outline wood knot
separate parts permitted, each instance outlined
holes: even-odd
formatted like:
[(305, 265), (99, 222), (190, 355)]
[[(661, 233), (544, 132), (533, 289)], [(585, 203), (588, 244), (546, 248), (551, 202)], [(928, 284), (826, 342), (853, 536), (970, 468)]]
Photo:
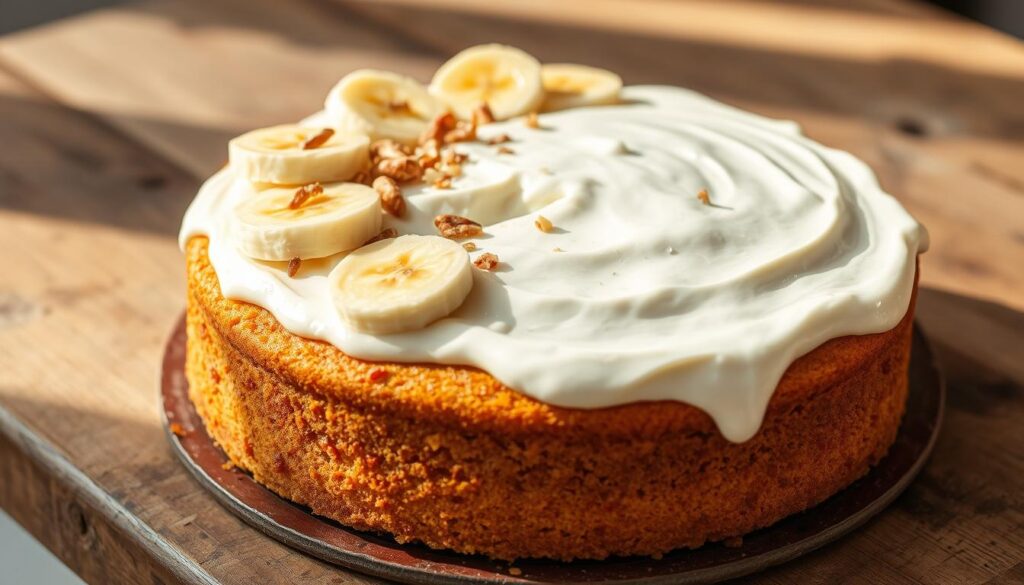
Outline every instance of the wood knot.
[(162, 188), (167, 184), (168, 180), (165, 175), (155, 174), (148, 174), (140, 177), (137, 182), (142, 189), (149, 190), (157, 190)]
[(43, 311), (41, 306), (13, 292), (6, 292), (0, 291), (0, 330), (29, 322), (42, 315)]
[(68, 530), (70, 535), (77, 537), (81, 546), (86, 549), (92, 549), (96, 541), (96, 537), (95, 532), (85, 512), (81, 506), (77, 501), (72, 500), (67, 503), (65, 512)]
[(898, 131), (905, 135), (917, 138), (924, 138), (930, 135), (931, 131), (926, 123), (922, 120), (917, 118), (906, 116), (901, 116), (895, 120), (895, 126)]

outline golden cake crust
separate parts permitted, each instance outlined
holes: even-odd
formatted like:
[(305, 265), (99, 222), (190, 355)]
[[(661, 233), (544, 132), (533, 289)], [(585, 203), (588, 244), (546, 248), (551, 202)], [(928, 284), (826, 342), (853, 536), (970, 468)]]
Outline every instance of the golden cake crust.
[(348, 526), (390, 533), (400, 541), (420, 541), (434, 547), (495, 557), (602, 558), (610, 555), (655, 554), (744, 534), (818, 503), (862, 475), (883, 456), (895, 437), (905, 404), (913, 305), (894, 330), (831, 340), (794, 362), (780, 381), (757, 436), (739, 445), (722, 439), (709, 416), (693, 406), (675, 402), (647, 402), (594, 410), (567, 409), (545, 404), (512, 390), (476, 367), (375, 363), (350, 358), (332, 345), (291, 335), (264, 308), (225, 299), (207, 255), (207, 239), (198, 236), (187, 243), (189, 308), (187, 370), (191, 397), (211, 434), (235, 464), (278, 493)]

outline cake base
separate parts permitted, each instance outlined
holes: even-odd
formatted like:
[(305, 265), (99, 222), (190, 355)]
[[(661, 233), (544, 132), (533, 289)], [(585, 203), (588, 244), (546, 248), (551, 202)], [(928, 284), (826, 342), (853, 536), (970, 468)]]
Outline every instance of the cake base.
[(191, 473), (222, 505), (262, 532), (290, 546), (328, 562), (372, 575), (405, 583), (426, 584), (586, 582), (673, 583), (710, 583), (745, 575), (800, 556), (842, 536), (882, 510), (902, 492), (925, 463), (938, 433), (944, 404), (944, 386), (924, 337), (915, 328), (911, 353), (906, 411), (896, 439), (886, 455), (867, 475), (815, 507), (745, 536), (739, 546), (729, 547), (715, 543), (693, 550), (678, 550), (656, 560), (648, 557), (611, 558), (601, 561), (562, 562), (524, 559), (511, 564), (480, 557), (430, 549), (417, 544), (400, 544), (389, 538), (348, 528), (282, 498), (255, 482), (250, 475), (236, 468), (211, 439), (188, 396), (188, 384), (184, 374), (186, 331), (183, 317), (166, 345), (161, 378), (165, 428), (174, 451)]

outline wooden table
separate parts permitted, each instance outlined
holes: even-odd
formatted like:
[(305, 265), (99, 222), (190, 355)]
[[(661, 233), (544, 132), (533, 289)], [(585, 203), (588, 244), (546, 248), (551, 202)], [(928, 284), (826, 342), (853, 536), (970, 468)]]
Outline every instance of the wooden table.
[(445, 57), (470, 44), (495, 40), (519, 45), (546, 61), (576, 61), (612, 68), (630, 83), (660, 82), (688, 86), (758, 113), (800, 121), (812, 137), (858, 154), (878, 170), (882, 183), (931, 229), (932, 249), (924, 258), (919, 320), (934, 342), (948, 376), (950, 396), (944, 431), (924, 474), (886, 513), (837, 544), (750, 580), (759, 583), (1024, 583), (1024, 145), (1024, 44), (918, 4), (881, 0), (678, 0), (487, 0), (387, 1), (157, 0), (92, 12), (0, 40), (0, 504), (87, 581), (98, 583), (362, 583), (376, 580), (344, 572), (289, 550), (242, 524), (213, 501), (172, 457), (160, 428), (156, 381), (164, 338), (184, 306), (183, 259), (174, 241), (181, 216), (201, 180), (226, 159), (226, 139), (248, 128), (295, 120), (316, 108), (337, 78), (356, 67), (383, 67), (425, 79)]

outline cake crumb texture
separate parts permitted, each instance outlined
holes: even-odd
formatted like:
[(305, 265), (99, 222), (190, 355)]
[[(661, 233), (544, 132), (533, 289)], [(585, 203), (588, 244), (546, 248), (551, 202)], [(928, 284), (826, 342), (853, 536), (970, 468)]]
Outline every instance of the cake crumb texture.
[(894, 329), (879, 334), (845, 337), (828, 342), (794, 362), (780, 382), (757, 436), (741, 444), (730, 443), (719, 434), (709, 416), (692, 406), (674, 402), (637, 403), (595, 410), (566, 409), (545, 404), (514, 391), (477, 368), (441, 365), (372, 363), (350, 357), (331, 345), (291, 335), (264, 308), (224, 298), (207, 255), (207, 240), (199, 236), (188, 241), (188, 344), (186, 368), (191, 397), (210, 434), (232, 461), (274, 492), (350, 527), (393, 535), (397, 540), (497, 558), (601, 559), (613, 555), (660, 555), (671, 550), (739, 537), (818, 503), (861, 476), (884, 455), (895, 438), (905, 405), (913, 307)]

